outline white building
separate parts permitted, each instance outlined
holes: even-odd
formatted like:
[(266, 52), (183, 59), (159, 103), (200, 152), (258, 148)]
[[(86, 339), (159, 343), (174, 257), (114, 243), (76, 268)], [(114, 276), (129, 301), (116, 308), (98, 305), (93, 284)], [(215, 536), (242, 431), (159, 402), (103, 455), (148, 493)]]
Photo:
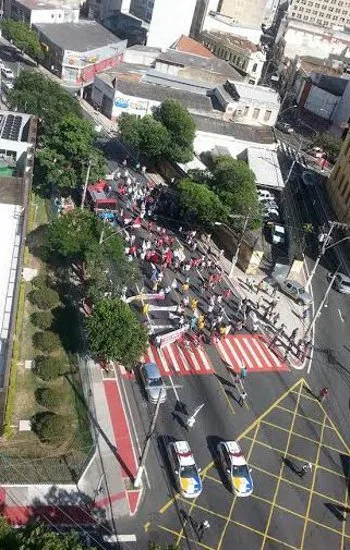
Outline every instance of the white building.
[(11, 11), (11, 18), (17, 21), (26, 22), (30, 27), (34, 24), (47, 23), (61, 23), (76, 22), (79, 20), (80, 6), (79, 1), (75, 0), (66, 0), (62, 1), (58, 0), (49, 0), (46, 2), (39, 0), (12, 0), (10, 7)]
[(239, 24), (233, 19), (220, 13), (213, 11), (208, 11), (203, 22), (203, 31), (223, 32), (246, 38), (255, 44), (259, 44), (262, 33), (261, 26), (255, 25), (248, 26)]
[(284, 48), (284, 56), (294, 60), (296, 55), (300, 57), (305, 56), (311, 56), (326, 60), (331, 54), (341, 55), (344, 50), (350, 45), (350, 33), (339, 30), (324, 27), (315, 24), (299, 21), (292, 19), (284, 19), (281, 23), (276, 39), (276, 43), (282, 41)]
[(274, 126), (277, 119), (280, 107), (280, 102), (278, 93), (270, 88), (238, 82), (227, 81), (224, 85), (217, 87), (214, 92), (216, 98), (225, 113), (224, 119), (244, 124)]
[(262, 72), (266, 59), (266, 55), (262, 52), (260, 48), (245, 38), (226, 33), (202, 31), (201, 39), (206, 46), (218, 57), (227, 61), (237, 70), (242, 74), (244, 81), (250, 84), (258, 84), (261, 77)]

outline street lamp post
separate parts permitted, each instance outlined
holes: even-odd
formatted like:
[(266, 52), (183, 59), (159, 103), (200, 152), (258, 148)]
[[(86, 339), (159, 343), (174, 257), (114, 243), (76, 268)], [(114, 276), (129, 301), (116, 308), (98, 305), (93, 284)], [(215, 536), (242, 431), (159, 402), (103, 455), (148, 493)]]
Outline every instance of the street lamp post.
[(332, 233), (335, 227), (341, 227), (348, 228), (349, 226), (343, 223), (334, 221), (330, 223), (330, 227), (327, 234), (323, 235), (323, 239), (321, 248), (314, 265), (311, 271), (308, 279), (305, 286), (306, 290), (309, 287), (315, 274), (320, 261), (325, 252), (331, 248), (345, 241), (350, 239), (350, 236), (345, 237), (334, 243), (328, 245)]
[[(245, 216), (238, 215), (234, 215), (233, 218), (242, 218), (244, 217), (244, 222), (240, 238), (235, 252), (232, 258), (231, 263), (230, 270), (228, 275), (229, 279), (233, 277), (234, 269), (238, 260), (239, 254), (243, 240), (244, 235), (250, 218), (250, 215)], [(219, 226), (223, 225), (224, 226), (233, 234), (234, 234), (232, 229), (226, 224), (223, 222), (214, 222), (214, 225)]]
[(93, 160), (89, 159), (88, 164), (86, 176), (84, 184), (83, 192), (82, 197), (81, 206), (80, 206), (83, 211), (84, 208), (85, 200), (86, 198), (87, 188), (90, 176), (90, 173), (92, 165), (92, 161)]

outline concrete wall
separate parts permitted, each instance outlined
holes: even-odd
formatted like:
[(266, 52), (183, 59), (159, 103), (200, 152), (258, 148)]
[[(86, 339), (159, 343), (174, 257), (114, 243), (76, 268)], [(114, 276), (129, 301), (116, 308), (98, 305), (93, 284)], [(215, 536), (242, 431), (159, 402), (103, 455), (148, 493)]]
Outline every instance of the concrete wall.
[(328, 58), (330, 54), (335, 54), (340, 55), (345, 48), (350, 45), (350, 35), (332, 33), (328, 30), (315, 25), (305, 25), (297, 24), (293, 21), (289, 21), (284, 36), (285, 44), (284, 55), (289, 58), (294, 59), (297, 54), (299, 57), (306, 56), (312, 56), (321, 59)]
[(334, 112), (337, 106), (341, 100), (341, 97), (336, 96), (312, 84), (307, 97), (304, 104), (305, 109), (319, 116), (328, 120), (332, 118)]
[(177, 0), (173, 2), (161, 0), (154, 0), (154, 7), (147, 40), (147, 45), (153, 47), (169, 48), (182, 34), (189, 36), (192, 23), (196, 2), (196, 0)]

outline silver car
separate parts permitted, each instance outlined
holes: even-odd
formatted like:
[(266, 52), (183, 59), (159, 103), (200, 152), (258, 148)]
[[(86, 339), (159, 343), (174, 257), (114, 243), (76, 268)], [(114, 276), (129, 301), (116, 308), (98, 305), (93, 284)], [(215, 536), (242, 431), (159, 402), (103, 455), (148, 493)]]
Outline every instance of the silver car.
[(291, 297), (300, 305), (309, 305), (313, 303), (313, 298), (298, 281), (287, 279), (279, 283), (280, 287), (283, 292)]
[(158, 366), (154, 363), (145, 363), (140, 370), (146, 392), (150, 403), (156, 404), (159, 399), (161, 403), (166, 401), (167, 394)]
[[(340, 273), (338, 273), (335, 278), (333, 284), (333, 288), (335, 288), (338, 292), (346, 294), (350, 294), (350, 277), (344, 274)], [(333, 277), (333, 273), (329, 273), (327, 277), (329, 281)]]

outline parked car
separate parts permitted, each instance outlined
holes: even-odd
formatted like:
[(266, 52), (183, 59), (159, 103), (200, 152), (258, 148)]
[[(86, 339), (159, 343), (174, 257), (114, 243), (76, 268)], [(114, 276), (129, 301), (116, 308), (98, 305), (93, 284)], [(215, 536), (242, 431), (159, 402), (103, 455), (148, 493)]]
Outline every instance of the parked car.
[(269, 209), (274, 209), (278, 210), (278, 206), (275, 200), (266, 199), (262, 199), (261, 198), (260, 203), (264, 208)]
[(312, 296), (308, 293), (302, 285), (298, 281), (287, 279), (279, 283), (280, 287), (283, 292), (291, 297), (300, 305), (304, 305), (308, 306), (308, 305), (312, 304), (313, 300)]
[(196, 465), (189, 443), (186, 441), (178, 441), (169, 443), (168, 450), (170, 462), (174, 473), (179, 491), (184, 498), (196, 498), (202, 493), (202, 481), (199, 474), (200, 470)]
[(4, 62), (0, 59), (0, 69), (1, 71), (4, 67), (5, 69), (5, 65)]
[[(336, 276), (334, 280), (333, 286), (338, 292), (346, 294), (350, 294), (350, 277), (346, 275), (339, 272)], [(333, 277), (334, 273), (328, 273), (327, 278), (329, 281)]]
[(251, 470), (248, 466), (245, 457), (237, 441), (221, 441), (217, 448), (223, 470), (234, 493), (238, 497), (246, 497), (252, 494), (253, 490), (253, 482), (251, 474)]
[(285, 227), (279, 224), (274, 224), (272, 228), (271, 235), (272, 233), (272, 243), (275, 244), (284, 244), (285, 240)]
[(13, 71), (5, 66), (4, 65), (1, 69), (1, 74), (7, 79), (12, 80), (16, 77), (15, 76), (13, 72)]
[(275, 222), (279, 221), (280, 217), (278, 208), (272, 207), (265, 207), (263, 211), (263, 216), (265, 221), (271, 221)]
[(140, 371), (145, 389), (147, 395), (150, 402), (156, 404), (159, 398), (161, 403), (165, 402), (167, 397), (167, 393), (158, 367), (155, 363), (146, 363), (141, 367)]
[(266, 200), (271, 200), (271, 201), (275, 200), (275, 197), (270, 191), (266, 190), (258, 189), (257, 192), (258, 199), (259, 201)]
[(280, 121), (278, 121), (275, 126), (276, 126), (277, 129), (284, 133), (286, 133), (290, 134), (294, 132), (294, 130), (292, 126), (288, 123)]

